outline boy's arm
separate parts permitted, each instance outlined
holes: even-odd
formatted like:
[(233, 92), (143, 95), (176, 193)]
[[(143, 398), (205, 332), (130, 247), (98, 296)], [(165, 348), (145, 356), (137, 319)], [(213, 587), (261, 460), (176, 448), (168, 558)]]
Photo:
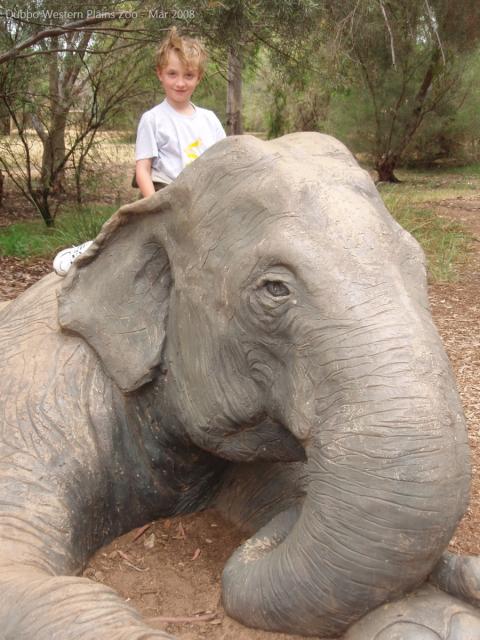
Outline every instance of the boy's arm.
[(141, 192), (143, 197), (147, 197), (155, 193), (155, 190), (151, 176), (152, 158), (136, 160), (136, 180)]

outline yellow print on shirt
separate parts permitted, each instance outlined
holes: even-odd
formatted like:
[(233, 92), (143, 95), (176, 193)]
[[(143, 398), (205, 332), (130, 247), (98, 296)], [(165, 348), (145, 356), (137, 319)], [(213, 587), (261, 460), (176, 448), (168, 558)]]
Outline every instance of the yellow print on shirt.
[(191, 163), (193, 160), (197, 159), (200, 155), (199, 148), (202, 144), (202, 140), (198, 137), (194, 142), (190, 143), (184, 150), (184, 152), (188, 159), (187, 164)]

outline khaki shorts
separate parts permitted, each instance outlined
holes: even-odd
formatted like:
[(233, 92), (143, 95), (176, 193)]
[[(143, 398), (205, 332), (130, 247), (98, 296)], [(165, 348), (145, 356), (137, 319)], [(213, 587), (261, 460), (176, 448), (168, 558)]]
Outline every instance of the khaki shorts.
[[(158, 182), (153, 181), (155, 191), (158, 191), (167, 185), (166, 183)], [(138, 188), (138, 184), (136, 180), (136, 174), (134, 173), (131, 183), (132, 188)]]

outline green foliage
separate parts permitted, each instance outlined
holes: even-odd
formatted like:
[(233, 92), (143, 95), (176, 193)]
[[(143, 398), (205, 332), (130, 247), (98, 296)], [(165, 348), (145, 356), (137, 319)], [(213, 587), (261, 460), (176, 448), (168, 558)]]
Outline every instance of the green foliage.
[(464, 99), (455, 115), (455, 140), (460, 147), (461, 154), (456, 153), (455, 156), (461, 160), (464, 158), (469, 162), (480, 159), (480, 86), (478, 82), (478, 77), (480, 73), (480, 49), (477, 49), (472, 55), (462, 57), (464, 68), (463, 74), (464, 82)]
[[(468, 0), (455, 4), (445, 0), (433, 0), (423, 3), (412, 0), (395, 0), (358, 3), (354, 0), (331, 0), (326, 3), (328, 20), (338, 48), (338, 55), (348, 59), (351, 72), (352, 92), (346, 101), (343, 95), (334, 109), (337, 127), (348, 131), (353, 138), (355, 149), (369, 152), (374, 158), (381, 180), (395, 180), (394, 170), (406, 153), (419, 157), (425, 152), (438, 156), (450, 153), (455, 146), (456, 132), (452, 128), (455, 116), (464, 98), (462, 79), (466, 54), (478, 46), (480, 23), (480, 13), (477, 0)], [(427, 136), (415, 147), (415, 141), (423, 128)], [(353, 135), (347, 123), (349, 119), (353, 119)], [(443, 135), (447, 125), (451, 130), (451, 135)], [(333, 121), (329, 128), (336, 130)]]
[(443, 99), (435, 103), (427, 114), (403, 155), (403, 162), (408, 166), (425, 166), (438, 161), (454, 163), (462, 162), (467, 163), (480, 157), (480, 90), (476, 80), (480, 71), (480, 52), (476, 51), (472, 54), (464, 53), (449, 62), (450, 72), (444, 76), (442, 84), (446, 93)]
[(272, 138), (294, 131), (324, 130), (331, 94), (342, 80), (333, 67), (333, 61), (325, 45), (325, 36), (321, 23), (312, 20), (311, 31), (307, 31), (301, 39), (285, 41), (274, 34), (259, 51), (254, 75), (245, 81), (245, 115), (248, 128), (266, 130), (267, 137)]
[(80, 244), (95, 237), (103, 224), (114, 212), (115, 207), (102, 205), (93, 207), (81, 207), (71, 208), (58, 218), (56, 228), (47, 228), (40, 220), (36, 221), (16, 223), (0, 229), (0, 255), (22, 257), (40, 256), (51, 257), (59, 250), (66, 247)]
[[(283, 62), (292, 57), (297, 49), (302, 49), (301, 44), (317, 26), (314, 17), (318, 12), (319, 3), (315, 0), (289, 0), (283, 3), (276, 0), (225, 0), (219, 1), (201, 0), (195, 4), (197, 12), (195, 22), (190, 27), (192, 35), (203, 37), (222, 77), (229, 78), (228, 86), (231, 90), (227, 97), (231, 114), (226, 128), (230, 131), (240, 131), (235, 115), (237, 107), (232, 104), (238, 100), (239, 75), (236, 70), (241, 67), (244, 84), (245, 124), (244, 129), (257, 131), (267, 126), (267, 121), (264, 115), (268, 108), (256, 93), (257, 81), (248, 72), (258, 72), (260, 79), (258, 89), (268, 96), (272, 84), (267, 80), (262, 82), (264, 54), (266, 50), (272, 51)], [(224, 107), (220, 111), (217, 101), (217, 112), (223, 120)], [(280, 112), (277, 108), (277, 119), (280, 123)], [(226, 81), (222, 86), (227, 87)]]
[(193, 97), (193, 101), (200, 106), (214, 111), (221, 121), (225, 126), (225, 112), (226, 78), (215, 62), (209, 61), (206, 69), (205, 74), (197, 88)]
[(362, 88), (358, 86), (352, 86), (348, 90), (335, 92), (331, 97), (329, 110), (325, 124), (325, 131), (341, 140), (355, 153), (366, 153), (372, 156), (374, 144), (374, 127), (372, 123), (374, 119), (373, 107)]
[[(114, 130), (120, 130), (129, 132), (133, 142), (135, 142), (136, 129), (141, 115), (146, 111), (160, 102), (163, 98), (162, 90), (155, 71), (155, 51), (156, 41), (142, 47), (140, 51), (135, 51), (135, 81), (131, 92), (117, 106), (116, 111), (109, 120), (108, 127)], [(118, 55), (110, 72), (113, 79), (118, 74), (124, 73), (126, 62), (124, 55)], [(106, 82), (105, 92), (111, 90)]]
[[(276, 0), (199, 0), (195, 3), (196, 13), (194, 22), (190, 28), (193, 33), (205, 36), (210, 45), (224, 51), (232, 48), (241, 47), (245, 53), (255, 54), (261, 42), (279, 37), (286, 43), (286, 50), (294, 40), (304, 38), (312, 25), (312, 18), (318, 11), (318, 3), (314, 0), (291, 0), (280, 2)], [(192, 6), (190, 0), (180, 0), (179, 5)]]
[(266, 98), (268, 94), (267, 90), (266, 77), (270, 72), (266, 58), (265, 52), (262, 48), (257, 55), (255, 66), (251, 66), (244, 71), (243, 76), (243, 110), (242, 110), (244, 126), (244, 130), (248, 132), (265, 132), (267, 128), (268, 111), (266, 108)]

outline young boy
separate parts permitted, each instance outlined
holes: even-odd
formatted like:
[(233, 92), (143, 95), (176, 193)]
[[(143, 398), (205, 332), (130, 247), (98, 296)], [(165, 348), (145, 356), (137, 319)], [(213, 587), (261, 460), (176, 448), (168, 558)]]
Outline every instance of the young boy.
[[(158, 49), (156, 56), (156, 72), (166, 96), (163, 102), (143, 114), (138, 125), (136, 144), (136, 164), (135, 179), (143, 197), (147, 197), (175, 179), (185, 166), (195, 159), (216, 142), (226, 136), (221, 124), (216, 115), (211, 111), (196, 106), (189, 100), (203, 76), (207, 55), (205, 49), (198, 40), (178, 35), (174, 26)], [(63, 250), (54, 258), (53, 267), (56, 273), (61, 276), (66, 275), (73, 261), (91, 245), (92, 240), (81, 245)]]
[(155, 185), (167, 184), (176, 178), (183, 168), (216, 142), (226, 136), (221, 124), (213, 112), (193, 105), (190, 100), (193, 93), (203, 76), (207, 53), (198, 40), (178, 36), (174, 27), (157, 51), (156, 59), (157, 75), (163, 87), (166, 96), (163, 102), (143, 114), (138, 127), (136, 145), (136, 181), (144, 198), (154, 193)]

